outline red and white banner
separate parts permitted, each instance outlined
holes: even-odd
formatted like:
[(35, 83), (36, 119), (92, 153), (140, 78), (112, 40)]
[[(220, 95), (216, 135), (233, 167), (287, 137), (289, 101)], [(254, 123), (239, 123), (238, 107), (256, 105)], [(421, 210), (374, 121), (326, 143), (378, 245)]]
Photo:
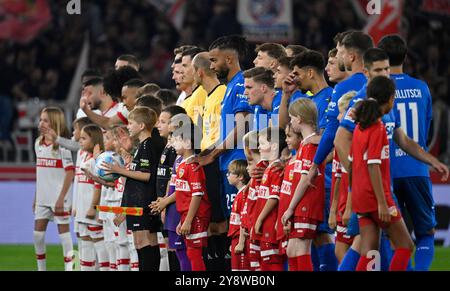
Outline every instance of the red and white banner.
[(49, 5), (47, 0), (38, 0), (34, 1), (22, 0), (0, 0), (0, 39), (16, 41), (23, 43), (27, 43), (36, 37), (41, 30), (47, 26), (51, 19), (51, 14)]
[(362, 19), (366, 19), (367, 23), (363, 30), (365, 32), (371, 35), (376, 45), (384, 35), (395, 34), (401, 34), (400, 26), (403, 13), (404, 0), (351, 0), (356, 13)]

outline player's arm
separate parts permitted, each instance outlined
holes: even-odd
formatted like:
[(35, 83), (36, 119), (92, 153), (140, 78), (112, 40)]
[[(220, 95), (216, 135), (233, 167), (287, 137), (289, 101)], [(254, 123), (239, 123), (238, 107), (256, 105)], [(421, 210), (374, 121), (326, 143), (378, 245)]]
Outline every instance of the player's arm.
[(279, 201), (277, 200), (279, 199), (272, 198), (267, 199), (267, 200), (263, 209), (259, 215), (256, 221), (254, 230), (256, 231), (254, 232), (261, 235), (262, 225), (264, 221), (267, 217), (277, 206)]
[(128, 170), (124, 167), (121, 167), (117, 164), (111, 164), (103, 162), (102, 165), (105, 169), (107, 174), (112, 173), (116, 173), (120, 175), (125, 177), (143, 182), (147, 182), (149, 181), (151, 176), (150, 172), (136, 171), (132, 171)]
[(380, 168), (380, 164), (368, 164), (368, 170), (371, 182), (372, 187), (374, 191), (378, 205), (378, 214), (381, 221), (386, 222), (390, 222), (390, 216), (387, 204), (384, 193), (381, 172)]
[[(238, 142), (238, 138), (243, 136), (246, 132), (246, 130), (239, 136), (240, 129), (239, 130), (236, 126), (228, 135), (225, 139), (222, 144), (218, 145), (214, 150), (212, 150), (210, 154), (196, 158), (191, 160), (191, 163), (198, 162), (202, 166), (207, 165), (211, 163), (216, 159), (227, 151), (236, 147)], [(235, 120), (244, 120), (245, 122), (247, 116), (249, 112), (242, 111), (235, 114)]]
[(91, 110), (89, 106), (85, 97), (80, 98), (80, 107), (90, 120), (94, 123), (105, 129), (111, 128), (114, 125), (121, 124), (123, 123), (121, 119), (117, 116), (114, 116), (110, 118), (97, 114)]
[(199, 195), (195, 195), (197, 196), (192, 196), (187, 215), (184, 222), (181, 227), (180, 230), (180, 234), (183, 235), (187, 235), (190, 233), (191, 229), (192, 221), (196, 214), (200, 206), (201, 201), (202, 197)]
[(238, 243), (233, 251), (234, 251), (235, 254), (239, 254), (243, 253), (245, 247), (246, 235), (245, 229), (242, 227), (240, 227), (239, 238)]
[(348, 160), (348, 158), (352, 142), (353, 134), (347, 129), (341, 126), (337, 129), (336, 135), (334, 141), (334, 145), (342, 165), (347, 172), (348, 172), (350, 167), (350, 163)]
[(339, 197), (339, 189), (341, 182), (341, 178), (337, 176), (335, 176), (335, 182), (333, 190), (333, 196), (331, 204), (330, 209), (329, 221), (328, 221), (330, 229), (335, 229), (336, 227), (336, 222), (337, 208)]
[(349, 186), (347, 196), (346, 204), (343, 216), (342, 217), (342, 222), (344, 226), (348, 225), (352, 212), (352, 194), (351, 187), (352, 183), (352, 179), (351, 160), (349, 166), (350, 167), (350, 171), (348, 171), (348, 178)]
[(65, 171), (64, 182), (57, 200), (55, 206), (55, 213), (60, 213), (64, 212), (64, 201), (67, 194), (73, 181), (75, 175), (74, 171), (73, 166), (71, 167)]
[(449, 170), (447, 166), (442, 163), (435, 157), (429, 153), (425, 151), (422, 147), (406, 135), (401, 128), (396, 128), (394, 132), (394, 137), (393, 135), (394, 140), (399, 146), (403, 150), (410, 155), (418, 160), (423, 162), (429, 165), (442, 175), (442, 181), (447, 181), (449, 174)]
[(280, 128), (286, 128), (287, 125), (290, 121), (288, 110), (289, 106), (289, 102), (292, 95), (296, 88), (296, 87), (291, 76), (289, 76), (283, 81), (282, 90), (282, 97), (279, 109), (279, 124)]
[(87, 212), (86, 217), (89, 219), (95, 219), (96, 213), (96, 206), (99, 205), (101, 196), (101, 190), (102, 186), (98, 184), (96, 184), (94, 188), (94, 191), (91, 203), (91, 205), (88, 211)]

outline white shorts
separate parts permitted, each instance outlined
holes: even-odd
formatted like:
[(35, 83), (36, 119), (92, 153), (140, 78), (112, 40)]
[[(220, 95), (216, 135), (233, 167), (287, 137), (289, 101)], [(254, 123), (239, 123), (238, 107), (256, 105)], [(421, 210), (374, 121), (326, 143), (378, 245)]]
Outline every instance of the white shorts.
[(68, 208), (64, 208), (64, 212), (68, 214), (63, 216), (55, 215), (55, 211), (54, 207), (38, 205), (36, 205), (35, 208), (35, 220), (40, 220), (45, 219), (50, 221), (54, 221), (57, 224), (69, 224), (70, 222), (70, 209)]
[(120, 227), (117, 227), (117, 231), (115, 234), (116, 238), (115, 243), (119, 245), (125, 245), (129, 243), (128, 240), (127, 229), (126, 220), (123, 220), (125, 221), (118, 226)]
[(80, 237), (89, 237), (92, 239), (99, 239), (104, 237), (103, 228), (103, 226), (99, 225), (95, 225), (79, 222), (78, 223), (78, 230)]

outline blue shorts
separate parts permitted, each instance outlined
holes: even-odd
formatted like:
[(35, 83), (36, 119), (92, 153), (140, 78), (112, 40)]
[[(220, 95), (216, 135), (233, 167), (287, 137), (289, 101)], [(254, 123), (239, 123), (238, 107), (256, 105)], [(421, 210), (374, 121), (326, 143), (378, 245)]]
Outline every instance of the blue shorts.
[(347, 235), (354, 237), (360, 234), (359, 223), (358, 217), (356, 213), (352, 212), (349, 222), (347, 226)]
[(224, 217), (229, 218), (231, 213), (233, 202), (238, 191), (235, 187), (229, 184), (227, 177), (227, 171), (221, 171), (222, 179), (222, 193), (225, 195), (222, 195), (222, 209), (224, 212)]
[(435, 214), (435, 203), (432, 194), (431, 182), (429, 177), (409, 177), (405, 178), (397, 178), (393, 180), (394, 192), (398, 202), (398, 204), (402, 212), (407, 211), (411, 218), (413, 224), (415, 235), (418, 236), (427, 235), (437, 224)]
[(180, 250), (184, 249), (186, 248), (184, 240), (182, 236), (178, 235), (175, 231), (169, 231), (171, 230), (167, 231), (168, 235), (168, 245), (169, 249)]

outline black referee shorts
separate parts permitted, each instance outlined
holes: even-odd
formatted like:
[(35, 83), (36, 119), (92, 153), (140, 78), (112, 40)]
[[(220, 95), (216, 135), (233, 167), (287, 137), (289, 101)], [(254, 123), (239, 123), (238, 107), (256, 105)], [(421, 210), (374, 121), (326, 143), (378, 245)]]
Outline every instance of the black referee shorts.
[(216, 223), (226, 220), (223, 209), (222, 189), (221, 185), (222, 185), (220, 168), (219, 163), (219, 159), (216, 159), (214, 162), (208, 165), (204, 166), (204, 170), (206, 178), (206, 188), (207, 194), (211, 204), (211, 222)]

